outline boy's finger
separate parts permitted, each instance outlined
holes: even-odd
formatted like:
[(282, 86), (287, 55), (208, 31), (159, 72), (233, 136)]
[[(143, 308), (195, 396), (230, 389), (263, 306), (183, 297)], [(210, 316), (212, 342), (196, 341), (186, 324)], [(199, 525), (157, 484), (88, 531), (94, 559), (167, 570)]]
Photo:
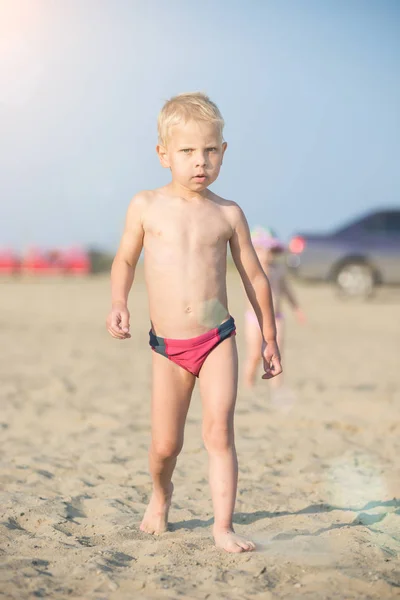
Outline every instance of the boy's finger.
[(262, 375), (262, 379), (271, 379), (274, 375), (270, 372), (272, 371), (267, 371), (269, 372), (266, 372)]
[(108, 331), (114, 338), (121, 339), (123, 339), (125, 335), (118, 330), (116, 330), (109, 326)]
[(262, 375), (262, 379), (270, 379), (280, 374), (283, 371), (280, 361), (277, 357), (272, 357), (269, 363), (268, 363), (267, 359), (264, 359), (264, 369), (265, 373)]
[(114, 338), (119, 339), (120, 336), (116, 334), (110, 329), (108, 329), (108, 333)]
[(274, 374), (277, 375), (281, 373), (283, 369), (280, 361), (277, 357), (274, 357), (272, 361), (274, 370)]
[(271, 369), (272, 363), (273, 358), (271, 357), (264, 357), (263, 362), (264, 371), (268, 373)]
[(111, 317), (111, 323), (110, 325), (113, 330), (118, 331), (120, 330), (120, 325), (121, 319), (119, 315), (115, 314), (114, 313)]
[(120, 326), (121, 330), (128, 334), (129, 331), (129, 316), (127, 315), (122, 315)]
[(121, 329), (116, 330), (109, 327), (108, 330), (110, 334), (114, 337), (118, 339), (127, 339), (131, 338), (131, 335), (120, 330)]
[(108, 330), (111, 336), (116, 339), (122, 339), (122, 336), (119, 335), (114, 333), (112, 330)]

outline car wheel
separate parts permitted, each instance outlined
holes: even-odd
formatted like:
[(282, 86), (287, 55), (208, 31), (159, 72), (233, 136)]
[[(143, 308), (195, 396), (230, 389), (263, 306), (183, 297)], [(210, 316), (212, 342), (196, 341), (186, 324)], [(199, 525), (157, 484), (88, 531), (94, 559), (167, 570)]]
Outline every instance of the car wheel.
[(339, 290), (342, 295), (351, 298), (367, 298), (371, 296), (374, 290), (374, 286), (375, 284), (373, 271), (368, 265), (360, 263), (348, 263), (341, 266), (336, 275), (336, 284)]

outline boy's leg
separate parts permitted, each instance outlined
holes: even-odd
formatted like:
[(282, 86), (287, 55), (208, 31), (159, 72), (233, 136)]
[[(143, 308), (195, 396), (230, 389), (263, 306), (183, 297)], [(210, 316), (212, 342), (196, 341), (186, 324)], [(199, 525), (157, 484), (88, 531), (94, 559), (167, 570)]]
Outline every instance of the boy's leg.
[(234, 442), (234, 411), (237, 391), (238, 363), (236, 343), (235, 338), (231, 337), (219, 344), (208, 356), (200, 372), (200, 389), (203, 407), (203, 437), (206, 448), (209, 454), (209, 461), (210, 483), (214, 509), (214, 521), (213, 532), (216, 545), (230, 552), (240, 552), (254, 549), (254, 543), (234, 533), (232, 521), (237, 489), (237, 476), (238, 470), (236, 452)]
[(257, 372), (262, 359), (261, 353), (262, 349), (262, 337), (260, 328), (258, 322), (247, 318), (245, 324), (246, 350), (246, 356), (244, 368), (244, 376), (246, 387), (253, 387)]
[(161, 533), (167, 530), (168, 513), (173, 489), (171, 480), (176, 461), (183, 444), (184, 426), (195, 381), (194, 376), (163, 356), (153, 352), (152, 403), (151, 417), (152, 423), (152, 439), (149, 455), (150, 471), (153, 483), (153, 494), (139, 529), (148, 533)]

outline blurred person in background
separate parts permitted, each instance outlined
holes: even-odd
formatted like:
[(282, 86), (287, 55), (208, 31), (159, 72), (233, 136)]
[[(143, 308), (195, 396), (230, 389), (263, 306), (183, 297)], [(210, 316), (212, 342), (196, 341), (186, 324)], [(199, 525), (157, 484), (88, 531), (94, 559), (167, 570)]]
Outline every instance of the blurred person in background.
[[(297, 298), (287, 279), (285, 265), (282, 260), (285, 250), (285, 246), (271, 229), (256, 227), (251, 233), (252, 242), (261, 265), (269, 280), (272, 291), (276, 323), (278, 346), (282, 354), (284, 345), (284, 317), (282, 311), (282, 302), (286, 297), (300, 323), (305, 322), (305, 316), (299, 305)], [(257, 317), (249, 301), (247, 299), (245, 317), (246, 355), (244, 368), (245, 386), (250, 388), (254, 386), (257, 372), (262, 360), (262, 335)], [(271, 379), (271, 385), (276, 388), (281, 387), (283, 383), (283, 375), (282, 377)]]

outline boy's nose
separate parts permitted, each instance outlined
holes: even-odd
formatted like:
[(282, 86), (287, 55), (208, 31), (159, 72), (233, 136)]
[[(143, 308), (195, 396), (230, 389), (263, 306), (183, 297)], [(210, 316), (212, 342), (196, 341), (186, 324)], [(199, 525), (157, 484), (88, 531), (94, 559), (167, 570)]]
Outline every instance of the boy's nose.
[(207, 161), (206, 158), (206, 153), (198, 153), (196, 156), (196, 167), (203, 167), (205, 166)]

